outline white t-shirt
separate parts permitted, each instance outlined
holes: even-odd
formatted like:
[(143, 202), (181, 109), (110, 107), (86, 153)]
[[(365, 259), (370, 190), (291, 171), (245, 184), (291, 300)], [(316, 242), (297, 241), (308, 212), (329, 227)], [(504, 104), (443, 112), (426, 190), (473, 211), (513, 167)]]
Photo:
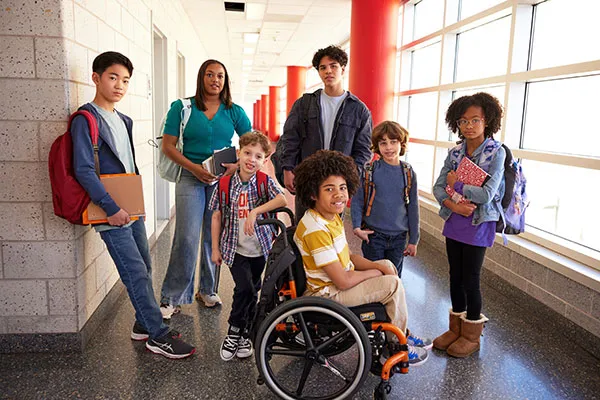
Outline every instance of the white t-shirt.
[(328, 96), (323, 90), (320, 97), (321, 113), (321, 119), (324, 135), (323, 139), (324, 149), (329, 150), (331, 145), (331, 140), (336, 116), (342, 102), (347, 95), (346, 91), (340, 96), (334, 97)]
[(258, 257), (263, 256), (260, 243), (256, 234), (249, 236), (244, 233), (244, 225), (249, 214), (248, 189), (248, 183), (244, 181), (238, 200), (239, 237), (236, 252), (242, 256), (251, 257)]

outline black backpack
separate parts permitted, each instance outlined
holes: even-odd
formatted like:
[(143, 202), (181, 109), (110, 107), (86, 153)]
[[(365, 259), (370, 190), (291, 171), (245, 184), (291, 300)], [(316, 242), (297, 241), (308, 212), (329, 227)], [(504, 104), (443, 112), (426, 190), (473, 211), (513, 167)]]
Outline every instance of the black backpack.
[[(282, 157), (285, 150), (282, 139), (283, 135), (279, 139), (277, 143), (275, 152), (271, 156), (271, 161), (273, 165), (275, 173), (275, 176), (279, 184), (283, 187), (285, 187), (284, 180), (284, 173), (281, 162)], [(301, 141), (305, 139), (307, 135), (308, 114), (310, 105), (310, 101), (309, 97), (313, 94), (307, 93), (302, 95), (303, 116), (301, 128)]]

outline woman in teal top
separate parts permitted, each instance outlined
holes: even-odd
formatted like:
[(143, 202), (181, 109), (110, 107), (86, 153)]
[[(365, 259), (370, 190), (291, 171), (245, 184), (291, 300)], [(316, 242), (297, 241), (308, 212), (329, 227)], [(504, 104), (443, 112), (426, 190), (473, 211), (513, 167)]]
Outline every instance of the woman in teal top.
[[(196, 297), (210, 307), (222, 303), (215, 291), (215, 266), (211, 260), (211, 237), (210, 230), (212, 213), (208, 209), (207, 205), (215, 185), (210, 185), (218, 178), (203, 168), (202, 162), (212, 155), (214, 151), (231, 145), (234, 132), (241, 135), (251, 130), (251, 124), (243, 109), (232, 102), (228, 75), (225, 67), (221, 62), (214, 60), (207, 60), (201, 66), (198, 74), (196, 94), (192, 100), (192, 109), (190, 117), (183, 133), (183, 154), (176, 149), (181, 121), (182, 102), (178, 100), (172, 103), (165, 124), (162, 147), (165, 155), (183, 167), (180, 181), (176, 185), (176, 226), (168, 268), (161, 290), (161, 310), (165, 319), (171, 318), (172, 314), (179, 312), (179, 305), (192, 303), (193, 298), (195, 269), (201, 233), (203, 238), (200, 273), (200, 287)], [(233, 172), (237, 168), (236, 164), (226, 165), (228, 172)]]

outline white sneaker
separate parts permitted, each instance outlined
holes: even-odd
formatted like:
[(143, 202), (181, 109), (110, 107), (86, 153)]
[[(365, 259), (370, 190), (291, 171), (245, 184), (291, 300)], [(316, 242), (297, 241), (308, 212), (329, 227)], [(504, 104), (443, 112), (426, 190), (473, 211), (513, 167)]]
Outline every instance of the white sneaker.
[(162, 314), (163, 319), (170, 320), (173, 314), (178, 314), (181, 310), (180, 306), (174, 306), (170, 304), (161, 304), (160, 306), (160, 310)]
[(251, 341), (249, 338), (241, 337), (238, 343), (238, 347), (236, 355), (239, 358), (246, 358), (252, 356), (253, 352), (253, 346)]
[(199, 301), (203, 301), (206, 307), (211, 308), (222, 304), (222, 302), (220, 298), (217, 294), (213, 294), (207, 295), (197, 292), (195, 298)]

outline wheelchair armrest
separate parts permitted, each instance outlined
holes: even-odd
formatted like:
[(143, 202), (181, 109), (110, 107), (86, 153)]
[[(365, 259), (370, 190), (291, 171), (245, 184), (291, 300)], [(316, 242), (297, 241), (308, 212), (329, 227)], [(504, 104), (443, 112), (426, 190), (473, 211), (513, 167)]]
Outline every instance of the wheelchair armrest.
[(267, 225), (275, 225), (279, 230), (278, 236), (279, 235), (281, 236), (283, 240), (284, 248), (287, 248), (289, 244), (286, 232), (286, 226), (281, 220), (273, 218), (266, 218), (268, 219), (258, 220), (256, 222), (258, 226)]

